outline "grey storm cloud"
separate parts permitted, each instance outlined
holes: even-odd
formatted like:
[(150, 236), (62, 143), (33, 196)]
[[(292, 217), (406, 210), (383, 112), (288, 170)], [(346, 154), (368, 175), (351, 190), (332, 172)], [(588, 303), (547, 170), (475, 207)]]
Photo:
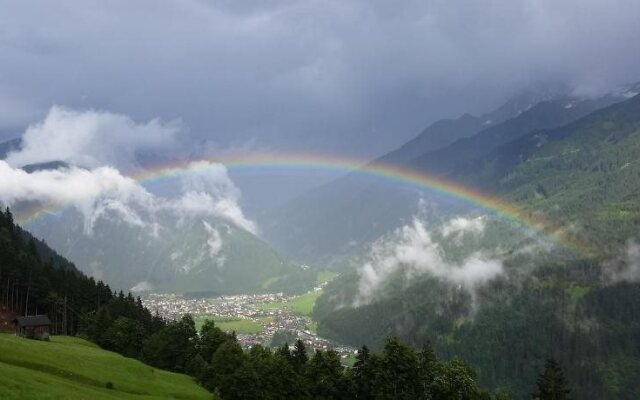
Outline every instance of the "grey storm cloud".
[(639, 78), (640, 64), (640, 3), (636, 0), (558, 0), (314, 1), (206, 1), (188, 0), (157, 2), (152, 0), (95, 2), (75, 0), (21, 2), (0, 0), (0, 131), (6, 137), (20, 133), (29, 123), (42, 119), (53, 104), (79, 109), (94, 108), (125, 114), (136, 120), (182, 120), (190, 129), (187, 134), (196, 139), (206, 138), (226, 147), (253, 140), (270, 147), (340, 149), (368, 156), (401, 144), (434, 119), (468, 111), (479, 112), (532, 83), (550, 80), (568, 82), (586, 94)]

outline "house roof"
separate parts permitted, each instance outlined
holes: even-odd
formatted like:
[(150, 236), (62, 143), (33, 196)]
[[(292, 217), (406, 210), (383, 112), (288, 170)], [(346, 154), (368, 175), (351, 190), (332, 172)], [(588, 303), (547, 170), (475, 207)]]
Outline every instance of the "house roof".
[(39, 326), (50, 325), (51, 323), (47, 315), (34, 315), (36, 316), (31, 316), (17, 317), (14, 321), (18, 326), (25, 327), (32, 327)]

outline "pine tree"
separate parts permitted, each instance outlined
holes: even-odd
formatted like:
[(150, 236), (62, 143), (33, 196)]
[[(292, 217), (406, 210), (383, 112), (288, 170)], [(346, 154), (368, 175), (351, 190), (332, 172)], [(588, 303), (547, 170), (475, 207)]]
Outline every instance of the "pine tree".
[(7, 207), (5, 211), (5, 217), (7, 222), (7, 226), (10, 228), (11, 232), (15, 227), (13, 215), (8, 207)]
[(436, 367), (436, 372), (432, 388), (431, 389), (433, 399), (477, 399), (484, 395), (477, 386), (475, 373), (469, 365), (460, 359), (454, 359), (449, 361), (438, 363)]
[(289, 345), (288, 343), (284, 343), (279, 349), (278, 347), (277, 353), (290, 363), (291, 363), (291, 359), (292, 357), (291, 352), (289, 349)]
[(213, 375), (209, 385), (210, 390), (214, 387), (218, 388), (223, 395), (222, 398), (227, 398), (229, 393), (233, 392), (235, 383), (231, 376), (243, 365), (245, 359), (245, 355), (241, 347), (237, 341), (229, 340), (219, 346), (214, 354), (210, 365)]
[(327, 352), (316, 351), (309, 364), (308, 370), (311, 395), (312, 399), (334, 399), (339, 400), (347, 397), (348, 392), (346, 382), (343, 374), (344, 368), (341, 364), (339, 354), (332, 350), (325, 351)]
[(419, 353), (418, 358), (419, 376), (421, 385), (420, 392), (420, 399), (431, 399), (433, 396), (432, 389), (437, 371), (438, 361), (434, 350), (430, 342), (427, 342), (423, 347), (422, 351)]
[(375, 398), (373, 390), (375, 377), (374, 375), (375, 371), (372, 367), (371, 356), (370, 351), (366, 345), (363, 345), (356, 356), (356, 360), (351, 371), (351, 391), (354, 399), (363, 400), (371, 400)]
[(301, 372), (304, 368), (304, 367), (308, 360), (308, 357), (306, 351), (306, 347), (302, 340), (298, 339), (295, 344), (295, 348), (291, 353), (291, 358), (292, 364), (294, 368), (297, 372)]
[(571, 390), (569, 388), (563, 372), (559, 364), (554, 359), (548, 359), (545, 364), (545, 368), (543, 373), (537, 378), (537, 390), (533, 395), (533, 399), (538, 400), (571, 400), (570, 394)]
[(377, 378), (376, 386), (381, 392), (378, 393), (378, 398), (399, 400), (400, 399), (416, 399), (416, 394), (419, 390), (418, 383), (418, 363), (417, 356), (414, 350), (400, 342), (397, 338), (392, 337), (387, 340), (382, 353), (382, 368)]
[(218, 347), (230, 339), (230, 335), (224, 332), (216, 326), (213, 320), (206, 320), (200, 330), (198, 345), (198, 349), (199, 353), (206, 362), (211, 362), (211, 360)]

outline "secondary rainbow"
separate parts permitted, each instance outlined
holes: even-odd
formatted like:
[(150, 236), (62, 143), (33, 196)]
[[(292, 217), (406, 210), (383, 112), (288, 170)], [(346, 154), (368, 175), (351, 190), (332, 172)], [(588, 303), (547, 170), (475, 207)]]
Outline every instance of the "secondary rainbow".
[[(526, 227), (531, 228), (557, 242), (586, 256), (592, 253), (590, 249), (567, 233), (559, 226), (550, 222), (539, 215), (534, 214), (498, 197), (472, 189), (445, 179), (419, 171), (379, 162), (367, 162), (363, 160), (316, 154), (284, 154), (280, 153), (268, 154), (251, 153), (225, 155), (185, 162), (177, 162), (159, 165), (130, 174), (130, 177), (143, 184), (148, 184), (181, 176), (210, 170), (219, 169), (223, 166), (229, 170), (254, 169), (318, 169), (372, 176), (376, 178), (399, 182), (446, 195), (484, 208)], [(23, 223), (27, 223), (56, 208), (49, 206), (40, 206), (21, 218)]]

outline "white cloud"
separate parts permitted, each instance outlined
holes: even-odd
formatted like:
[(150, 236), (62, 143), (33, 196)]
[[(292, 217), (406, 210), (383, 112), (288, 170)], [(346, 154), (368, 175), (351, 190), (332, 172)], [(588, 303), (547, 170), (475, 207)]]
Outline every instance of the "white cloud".
[(51, 102), (123, 110), (139, 119), (149, 115), (182, 116), (200, 138), (209, 137), (211, 125), (223, 132), (217, 139), (225, 145), (258, 137), (270, 144), (320, 146), (342, 150), (362, 148), (362, 134), (368, 134), (366, 150), (374, 154), (416, 134), (429, 119), (482, 109), (532, 82), (557, 79), (569, 79), (579, 85), (598, 86), (638, 79), (640, 43), (639, 2), (635, 0), (544, 0), (406, 1), (400, 2), (355, 0), (261, 1), (157, 1), (103, 2), (99, 6), (83, 0), (42, 1), (2, 1), (0, 48), (0, 93), (20, 94), (20, 104), (9, 121), (2, 119), (0, 123), (17, 126), (44, 112)]
[(0, 201), (7, 204), (12, 204), (20, 200), (39, 201), (61, 205), (70, 204), (80, 204), (92, 201), (102, 196), (111, 196), (128, 197), (136, 193), (146, 192), (135, 181), (122, 175), (115, 169), (111, 167), (100, 167), (89, 170), (75, 167), (53, 170), (42, 170), (29, 173), (23, 170), (11, 167), (7, 162), (0, 160)]
[(633, 282), (640, 282), (640, 245), (634, 241), (630, 241), (627, 245), (622, 259), (612, 262), (607, 265), (607, 270), (610, 279), (614, 282), (624, 281)]
[(208, 241), (207, 239), (207, 243), (209, 250), (209, 256), (214, 259), (218, 254), (222, 248), (223, 242), (220, 233), (207, 222), (203, 220), (203, 224), (207, 233), (210, 235)]
[(441, 229), (441, 234), (445, 237), (455, 234), (456, 237), (460, 237), (466, 233), (481, 234), (484, 232), (485, 224), (485, 217), (483, 216), (473, 218), (455, 217), (443, 225)]
[[(65, 207), (75, 207), (84, 215), (85, 233), (91, 234), (96, 221), (102, 218), (117, 218), (129, 224), (152, 229), (152, 235), (157, 236), (158, 227), (154, 220), (154, 214), (163, 210), (181, 217), (190, 217), (209, 216), (226, 220), (239, 227), (255, 234), (258, 230), (256, 224), (245, 216), (238, 202), (236, 188), (228, 193), (219, 189), (214, 194), (201, 191), (189, 191), (174, 199), (165, 198), (153, 195), (135, 181), (120, 174), (115, 168), (103, 167), (87, 170), (75, 167), (53, 170), (42, 170), (29, 173), (23, 170), (9, 166), (6, 162), (0, 160), (0, 202), (10, 206), (23, 201), (41, 202), (50, 208)], [(222, 187), (233, 187), (231, 181), (226, 178), (221, 183)]]
[[(54, 106), (43, 122), (30, 126), (24, 134), (22, 150), (9, 154), (7, 161), (0, 161), (0, 202), (11, 205), (24, 201), (40, 202), (48, 208), (75, 207), (84, 215), (84, 234), (91, 234), (96, 222), (101, 218), (115, 218), (128, 224), (149, 229), (152, 236), (157, 237), (161, 228), (156, 220), (158, 212), (169, 212), (181, 218), (207, 216), (224, 219), (252, 233), (257, 233), (257, 226), (245, 216), (239, 204), (240, 192), (230, 179), (224, 165), (203, 161), (190, 163), (177, 174), (179, 178), (170, 198), (154, 194), (133, 179), (123, 174), (121, 170), (134, 169), (136, 152), (141, 151), (169, 149), (175, 144), (174, 137), (178, 127), (174, 124), (163, 124), (157, 120), (138, 125), (126, 116), (102, 111), (87, 111), (81, 112)], [(71, 166), (52, 170), (39, 170), (29, 173), (17, 167), (24, 165), (49, 161), (67, 161)]]
[(208, 248), (208, 255), (215, 263), (219, 270), (225, 265), (226, 261), (226, 257), (224, 254), (220, 254), (223, 246), (223, 241), (221, 236), (218, 230), (214, 228), (207, 222), (203, 220), (203, 223), (206, 231), (209, 235), (206, 245)]
[(235, 199), (222, 197), (217, 198), (208, 193), (202, 192), (191, 191), (183, 194), (180, 198), (173, 200), (165, 200), (159, 206), (164, 209), (170, 210), (186, 217), (203, 216), (210, 216), (223, 218), (244, 229), (257, 235), (258, 229), (254, 222), (246, 218), (241, 208)]
[(135, 152), (143, 150), (155, 150), (164, 149), (175, 145), (175, 136), (179, 130), (179, 124), (174, 122), (166, 124), (154, 119), (143, 124), (137, 124), (125, 115), (93, 110), (85, 111), (77, 111), (55, 105), (49, 111), (43, 122), (29, 126), (23, 136), (23, 148), (19, 151), (10, 153), (6, 161), (13, 166), (20, 166), (51, 161), (63, 161), (85, 167), (94, 167), (107, 165), (119, 168), (130, 168), (135, 160)]
[(358, 293), (355, 300), (355, 305), (361, 305), (370, 302), (385, 282), (397, 273), (403, 273), (409, 279), (421, 275), (427, 274), (438, 277), (472, 290), (477, 286), (481, 285), (503, 273), (503, 267), (501, 262), (487, 257), (479, 253), (475, 253), (459, 263), (451, 263), (447, 261), (442, 248), (439, 244), (433, 241), (432, 236), (426, 228), (424, 222), (416, 218), (412, 223), (396, 230), (391, 236), (377, 241), (372, 247), (367, 261), (359, 270), (360, 277)]
[[(230, 194), (220, 190), (213, 194), (201, 191), (189, 191), (174, 200), (153, 195), (131, 178), (125, 177), (112, 167), (101, 167), (90, 170), (81, 169), (76, 167), (54, 170), (44, 170), (28, 173), (20, 169), (11, 167), (5, 162), (0, 160), (0, 202), (10, 206), (21, 201), (34, 201), (44, 203), (48, 208), (67, 207), (76, 207), (85, 217), (85, 234), (91, 234), (96, 221), (101, 218), (117, 218), (127, 223), (141, 227), (149, 225), (157, 232), (158, 227), (153, 224), (153, 214), (162, 211), (167, 211), (182, 217), (210, 216), (224, 219), (245, 230), (254, 233), (258, 231), (256, 224), (245, 216), (237, 200), (237, 190), (232, 190)], [(227, 178), (222, 182), (222, 186), (232, 185)], [(147, 214), (146, 218), (141, 214)]]

